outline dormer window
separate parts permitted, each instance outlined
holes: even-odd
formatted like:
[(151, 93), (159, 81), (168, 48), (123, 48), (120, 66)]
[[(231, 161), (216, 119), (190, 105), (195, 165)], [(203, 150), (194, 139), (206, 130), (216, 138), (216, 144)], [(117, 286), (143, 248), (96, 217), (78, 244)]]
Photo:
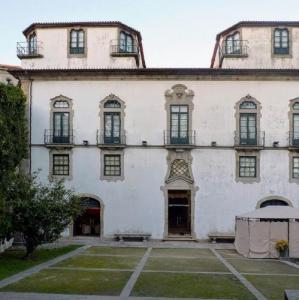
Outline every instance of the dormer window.
[(274, 54), (281, 55), (285, 55), (289, 54), (289, 30), (285, 28), (276, 28), (274, 31)]
[(241, 44), (240, 38), (240, 34), (239, 32), (235, 32), (234, 34), (227, 36), (226, 40), (225, 41), (225, 53), (228, 54), (241, 54), (241, 49), (240, 42)]
[(84, 54), (85, 50), (85, 33), (83, 29), (72, 29), (70, 32), (70, 54)]
[(37, 38), (35, 33), (33, 33), (29, 36), (28, 41), (28, 54), (31, 55), (37, 54)]
[(132, 35), (127, 33), (123, 31), (121, 31), (120, 34), (120, 52), (123, 52), (130, 53), (134, 52), (134, 46), (133, 39)]

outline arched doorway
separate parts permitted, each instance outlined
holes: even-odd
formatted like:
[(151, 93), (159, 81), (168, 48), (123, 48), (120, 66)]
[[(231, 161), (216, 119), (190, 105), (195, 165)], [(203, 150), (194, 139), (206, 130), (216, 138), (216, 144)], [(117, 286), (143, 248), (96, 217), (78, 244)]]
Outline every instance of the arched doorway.
[(260, 209), (261, 208), (269, 206), (289, 206), (289, 204), (283, 200), (275, 199), (270, 199), (272, 200), (267, 200), (263, 201), (260, 205)]
[(99, 201), (91, 197), (82, 197), (81, 200), (81, 204), (84, 208), (84, 209), (83, 213), (79, 216), (77, 218), (74, 222), (74, 236), (100, 236), (101, 234), (101, 205)]

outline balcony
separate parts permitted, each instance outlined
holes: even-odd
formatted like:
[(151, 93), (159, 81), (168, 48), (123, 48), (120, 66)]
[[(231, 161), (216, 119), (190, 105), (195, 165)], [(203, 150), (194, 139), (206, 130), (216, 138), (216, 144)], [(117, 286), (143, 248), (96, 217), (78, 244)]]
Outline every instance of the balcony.
[(17, 45), (17, 54), (18, 58), (22, 59), (31, 58), (39, 58), (43, 57), (41, 53), (41, 48), (42, 50), (41, 43), (42, 42), (37, 41), (33, 46), (29, 46), (31, 45), (27, 42), (18, 42)]
[(126, 145), (126, 136), (124, 132), (121, 132), (119, 136), (109, 136), (105, 135), (103, 131), (98, 130), (97, 133), (97, 146), (101, 148), (124, 148)]
[(114, 41), (112, 41), (112, 43), (110, 47), (111, 56), (131, 56), (138, 57), (139, 53), (139, 49), (137, 45), (133, 44), (134, 45), (126, 45), (120, 44), (118, 40)]
[(224, 41), (222, 45), (220, 48), (220, 59), (222, 59), (225, 57), (248, 57), (248, 42), (244, 40), (236, 40), (238, 41), (228, 42)]
[(187, 148), (194, 148), (196, 143), (195, 142), (195, 138), (196, 136), (195, 131), (182, 131), (178, 132), (172, 131), (164, 131), (164, 146), (167, 148), (178, 148), (182, 149)]
[(293, 132), (289, 132), (289, 148), (293, 149), (297, 149), (298, 151), (299, 147), (299, 132), (294, 131), (296, 132), (291, 131)]
[(63, 132), (56, 130), (55, 131), (51, 130), (45, 130), (44, 137), (44, 143), (49, 147), (63, 147), (61, 148), (69, 147), (73, 147), (74, 145), (74, 140), (73, 131), (71, 130), (68, 132)]
[(265, 144), (265, 132), (254, 132), (240, 133), (239, 131), (235, 131), (234, 136), (234, 147), (237, 149), (251, 149), (258, 150), (264, 148)]

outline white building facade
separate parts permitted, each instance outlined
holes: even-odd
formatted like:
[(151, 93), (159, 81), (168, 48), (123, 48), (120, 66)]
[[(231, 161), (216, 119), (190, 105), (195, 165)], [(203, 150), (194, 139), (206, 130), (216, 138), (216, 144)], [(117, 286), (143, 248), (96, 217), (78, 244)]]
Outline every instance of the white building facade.
[[(41, 179), (46, 182), (50, 177), (65, 178), (65, 184), (82, 196), (82, 204), (87, 207), (86, 212), (70, 226), (69, 235), (94, 235), (104, 238), (113, 238), (116, 233), (149, 233), (153, 239), (206, 239), (210, 233), (234, 233), (235, 216), (265, 205), (282, 205), (299, 206), (299, 76), (295, 46), (299, 41), (296, 33), (299, 28), (299, 23), (260, 24), (248, 29), (239, 22), (233, 29), (233, 34), (240, 30), (243, 36), (251, 30), (257, 31), (246, 36), (253, 46), (261, 31), (264, 41), (270, 42), (275, 28), (288, 28), (287, 48), (285, 44), (285, 33), (281, 32), (272, 47), (280, 45), (282, 50), (266, 48), (270, 51), (261, 62), (251, 57), (259, 55), (254, 48), (244, 56), (241, 49), (241, 38), (237, 36), (228, 41), (227, 51), (235, 51), (234, 55), (228, 53), (218, 61), (222, 34), (218, 35), (211, 69), (151, 69), (145, 67), (141, 36), (139, 32), (121, 23), (116, 22), (98, 23), (67, 23), (33, 24), (24, 31), (28, 43), (18, 53), (24, 69), (11, 72), (19, 79), (28, 98), (30, 126), (30, 173), (39, 170)], [(268, 63), (272, 51), (281, 51), (281, 58), (277, 52)]]

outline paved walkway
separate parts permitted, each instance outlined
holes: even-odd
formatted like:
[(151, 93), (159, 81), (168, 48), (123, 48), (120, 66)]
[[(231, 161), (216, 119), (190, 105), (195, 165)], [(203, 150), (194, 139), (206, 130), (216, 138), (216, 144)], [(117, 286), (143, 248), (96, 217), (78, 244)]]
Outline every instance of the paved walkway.
[(178, 298), (148, 297), (129, 297), (127, 298), (115, 296), (91, 296), (71, 295), (49, 294), (22, 293), (0, 293), (0, 299), (3, 300), (122, 300), (126, 299), (133, 300), (230, 300), (228, 299), (214, 299), (208, 298), (210, 299), (190, 298)]

